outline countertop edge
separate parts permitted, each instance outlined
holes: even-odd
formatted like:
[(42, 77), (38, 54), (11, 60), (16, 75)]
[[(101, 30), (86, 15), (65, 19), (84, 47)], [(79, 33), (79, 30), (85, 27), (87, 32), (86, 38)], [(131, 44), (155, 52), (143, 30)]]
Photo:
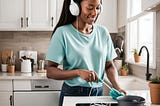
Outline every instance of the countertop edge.
[(35, 72), (27, 73), (18, 72), (12, 73), (8, 73), (0, 72), (0, 80), (6, 80), (19, 79), (48, 79), (46, 75), (46, 73), (39, 73)]

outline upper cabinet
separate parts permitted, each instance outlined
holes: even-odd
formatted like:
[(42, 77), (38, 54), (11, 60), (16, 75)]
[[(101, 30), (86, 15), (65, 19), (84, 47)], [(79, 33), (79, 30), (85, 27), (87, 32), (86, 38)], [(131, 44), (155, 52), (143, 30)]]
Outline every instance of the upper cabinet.
[(56, 19), (56, 0), (0, 0), (0, 30), (3, 31), (25, 31), (25, 30), (29, 31), (31, 30), (36, 31), (41, 30), (39, 31), (48, 30), (53, 30), (54, 25), (55, 27)]
[(23, 0), (0, 0), (0, 30), (13, 30), (20, 29), (23, 24), (21, 20), (21, 17), (24, 17), (25, 5), (25, 1)]
[(117, 8), (118, 6), (117, 10), (118, 20), (118, 28), (120, 28), (126, 25), (127, 21), (127, 0), (117, 0), (118, 4)]
[(99, 16), (96, 23), (103, 25), (107, 27), (110, 33), (117, 33), (118, 32), (117, 25), (117, 0), (103, 0), (102, 2), (103, 10), (101, 14)]
[(55, 8), (57, 8), (56, 21), (57, 22), (58, 22), (60, 17), (63, 5), (64, 0), (57, 0), (57, 7)]
[(160, 10), (160, 0), (142, 0), (142, 10), (145, 11), (143, 10), (148, 11), (155, 11)]
[[(52, 31), (54, 27), (59, 19), (61, 13), (63, 2), (65, 0), (0, 0), (0, 31)], [(102, 6), (103, 4), (103, 10), (101, 14), (99, 16), (96, 23), (103, 25), (107, 27), (110, 33), (117, 33), (117, 0), (103, 0)]]
[(26, 12), (24, 19), (26, 22), (25, 21), (25, 26), (23, 27), (25, 27), (29, 30), (52, 30), (55, 25), (56, 19), (56, 0), (26, 0), (26, 9), (25, 14)]

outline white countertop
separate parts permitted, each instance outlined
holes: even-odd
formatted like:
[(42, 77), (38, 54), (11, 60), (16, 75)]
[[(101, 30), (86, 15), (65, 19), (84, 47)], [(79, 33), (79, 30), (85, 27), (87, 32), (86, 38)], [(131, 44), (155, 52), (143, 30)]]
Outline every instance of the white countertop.
[(0, 79), (47, 79), (46, 74), (47, 73), (39, 73), (35, 72), (29, 73), (15, 72), (16, 73), (8, 73), (0, 72)]
[[(110, 104), (111, 103), (119, 103), (117, 101), (113, 99), (109, 96), (82, 96), (84, 97), (80, 96), (65, 96), (64, 99), (63, 106), (76, 106), (77, 103), (106, 103)], [(160, 105), (156, 105), (148, 103), (149, 104), (145, 104), (145, 106), (160, 106)]]
[(113, 99), (109, 96), (82, 96), (84, 97), (80, 96), (65, 96), (64, 99), (63, 106), (76, 106), (77, 103), (117, 103), (117, 101)]
[[(114, 100), (109, 96), (93, 97), (72, 97), (68, 96), (64, 98), (64, 104), (66, 104), (62, 106), (74, 106), (76, 105), (71, 105), (73, 102), (73, 104), (78, 103), (85, 103), (83, 102), (88, 103), (95, 102), (99, 101), (97, 102), (110, 103), (116, 103), (118, 102)], [(28, 73), (17, 72), (13, 73), (8, 73), (0, 72), (0, 80), (4, 80), (11, 79), (9, 80), (16, 79), (49, 79), (46, 77), (46, 73), (38, 73), (35, 71), (36, 72)], [(133, 94), (145, 97), (145, 98), (148, 102), (149, 96), (149, 90), (127, 90), (127, 94)], [(118, 77), (121, 79), (125, 78), (123, 79), (125, 79), (129, 77), (130, 78), (134, 76), (128, 76), (126, 77)], [(147, 104), (146, 106), (160, 106), (160, 105)], [(67, 105), (68, 104), (70, 105)]]

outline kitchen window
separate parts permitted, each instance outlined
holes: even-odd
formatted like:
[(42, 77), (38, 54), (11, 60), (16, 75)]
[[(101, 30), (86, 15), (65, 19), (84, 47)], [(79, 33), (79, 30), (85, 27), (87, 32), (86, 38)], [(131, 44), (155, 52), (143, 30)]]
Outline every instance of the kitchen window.
[[(135, 64), (134, 59), (133, 52), (131, 52), (132, 50), (136, 48), (136, 49), (140, 50), (141, 47), (145, 45), (148, 48), (150, 56), (150, 66), (151, 68), (155, 68), (156, 66), (156, 58), (155, 60), (156, 55), (155, 50), (156, 52), (156, 47), (155, 32), (156, 20), (155, 18), (156, 16), (154, 12), (142, 12), (141, 9), (141, 0), (128, 0), (127, 3), (127, 38), (127, 42), (126, 46), (127, 50), (127, 57), (126, 55), (127, 62), (134, 64)], [(139, 63), (137, 63), (137, 65), (146, 66), (147, 60), (147, 53), (145, 49), (144, 49), (141, 55), (141, 62)]]

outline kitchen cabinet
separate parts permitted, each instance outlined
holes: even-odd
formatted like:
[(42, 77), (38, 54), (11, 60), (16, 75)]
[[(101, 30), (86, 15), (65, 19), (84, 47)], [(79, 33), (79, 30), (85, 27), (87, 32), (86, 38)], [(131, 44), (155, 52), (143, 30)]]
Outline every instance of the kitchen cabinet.
[(56, 18), (57, 16), (56, 20), (57, 18), (56, 22), (58, 22), (60, 17), (63, 5), (64, 0), (57, 0), (57, 5), (56, 9), (57, 7), (57, 11)]
[(160, 0), (142, 0), (142, 10), (144, 11), (145, 10), (149, 10), (155, 6), (159, 4), (160, 4)]
[(12, 31), (30, 31), (34, 31), (41, 30), (39, 31), (53, 30), (54, 25), (55, 27), (56, 17), (56, 0), (0, 0), (0, 30), (3, 31), (7, 31), (5, 30)]
[(24, 10), (25, 12), (24, 8), (25, 10), (24, 6), (25, 7), (24, 3), (25, 5), (25, 0), (0, 0), (0, 30), (14, 30), (21, 29), (21, 23), (22, 25), (21, 18), (22, 17), (24, 17)]
[(103, 0), (102, 2), (103, 10), (101, 14), (99, 16), (96, 23), (103, 25), (107, 27), (110, 33), (117, 33), (118, 32), (117, 25), (117, 0)]
[(12, 80), (1, 80), (0, 83), (0, 106), (13, 106), (13, 101), (12, 88)]
[(126, 25), (127, 21), (127, 0), (117, 0), (118, 4), (117, 2), (118, 6), (117, 12), (118, 14), (117, 13), (118, 16), (118, 28), (120, 28)]
[(58, 105), (59, 97), (58, 99), (60, 92), (58, 91), (45, 91), (41, 92), (43, 91), (39, 92), (34, 91), (32, 92), (25, 92), (21, 91), (23, 92), (14, 92), (14, 106), (58, 106)]
[(35, 80), (37, 79), (31, 80), (27, 79), (21, 80), (17, 79), (13, 81), (14, 89), (14, 106), (58, 106), (58, 104), (60, 92), (61, 87), (63, 82), (61, 81), (54, 80), (50, 79), (41, 79)]

